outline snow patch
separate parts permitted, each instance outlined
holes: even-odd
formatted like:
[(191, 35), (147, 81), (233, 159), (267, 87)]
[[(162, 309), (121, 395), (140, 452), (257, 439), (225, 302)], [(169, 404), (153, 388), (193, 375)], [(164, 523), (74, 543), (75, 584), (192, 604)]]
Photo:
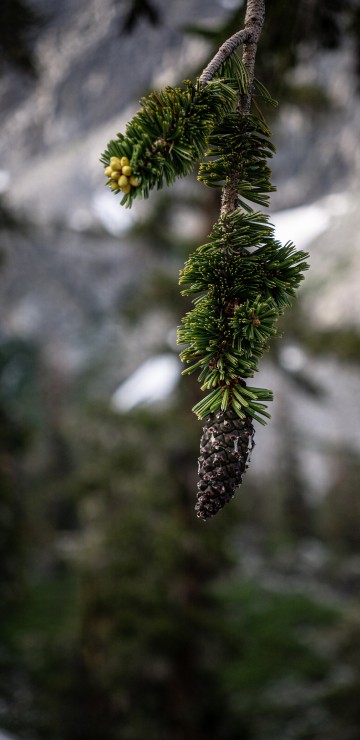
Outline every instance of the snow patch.
[(109, 191), (101, 191), (97, 190), (94, 194), (92, 200), (92, 210), (96, 217), (108, 233), (114, 236), (119, 236), (127, 232), (133, 225), (135, 220), (134, 209), (119, 208), (119, 200), (115, 198), (113, 193)]
[(155, 356), (148, 359), (129, 376), (117, 389), (112, 396), (111, 401), (112, 407), (117, 411), (122, 412), (126, 412), (140, 405), (150, 405), (160, 403), (166, 401), (175, 388), (180, 378), (180, 363), (178, 358), (174, 354), (167, 353)]
[(348, 195), (339, 193), (341, 194), (332, 194), (312, 204), (284, 210), (273, 213), (270, 219), (274, 226), (276, 238), (284, 244), (290, 240), (294, 242), (299, 248), (303, 250), (308, 248), (315, 239), (329, 228), (332, 218), (341, 216), (347, 213), (350, 207)]

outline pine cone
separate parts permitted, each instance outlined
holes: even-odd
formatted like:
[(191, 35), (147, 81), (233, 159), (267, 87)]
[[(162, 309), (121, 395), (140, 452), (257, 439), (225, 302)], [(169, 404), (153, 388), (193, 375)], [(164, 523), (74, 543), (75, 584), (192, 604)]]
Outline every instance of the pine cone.
[(254, 431), (251, 416), (241, 420), (231, 408), (224, 412), (217, 412), (208, 416), (206, 420), (200, 445), (200, 455), (198, 463), (199, 480), (198, 485), (197, 501), (195, 509), (199, 518), (205, 519), (214, 515), (227, 503), (233, 498), (236, 489), (240, 484), (250, 459), (250, 453), (254, 446)]

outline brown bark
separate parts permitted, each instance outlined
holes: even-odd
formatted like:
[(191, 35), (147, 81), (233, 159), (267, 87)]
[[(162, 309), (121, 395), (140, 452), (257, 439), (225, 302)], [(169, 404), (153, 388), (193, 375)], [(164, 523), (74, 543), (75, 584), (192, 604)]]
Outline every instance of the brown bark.
[(251, 85), (253, 81), (256, 50), (263, 24), (265, 15), (265, 0), (247, 0), (247, 6), (245, 18), (245, 27), (227, 39), (207, 66), (203, 71), (199, 79), (202, 86), (205, 86), (214, 76), (222, 64), (240, 44), (244, 45), (243, 61), (248, 70)]

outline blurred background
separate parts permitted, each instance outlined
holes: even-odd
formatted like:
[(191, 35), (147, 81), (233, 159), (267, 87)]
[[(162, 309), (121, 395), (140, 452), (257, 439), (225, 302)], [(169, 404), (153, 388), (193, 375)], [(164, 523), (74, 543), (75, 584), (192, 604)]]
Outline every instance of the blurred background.
[(358, 195), (360, 176), (360, 0), (270, 0), (257, 58), (257, 75), (281, 105), (262, 111), (272, 128), (278, 152), (272, 163), (276, 190), (269, 209), (280, 239), (310, 252), (310, 267), (297, 301), (282, 320), (283, 339), (274, 341), (255, 383), (275, 390), (268, 427), (258, 429), (251, 465), (233, 503), (204, 525), (194, 514), (200, 424), (190, 410), (199, 397), (196, 380), (181, 378), (175, 329), (190, 306), (179, 294), (178, 272), (191, 250), (206, 240), (219, 211), (219, 196), (190, 177), (127, 210), (104, 187), (100, 153), (138, 108), (139, 97), (152, 89), (197, 76), (223, 40), (243, 26), (244, 2), (233, 0), (2, 0), (0, 7), (1, 134), (0, 139), (0, 418), (0, 740), (274, 740), (357, 740), (360, 736), (360, 213)]

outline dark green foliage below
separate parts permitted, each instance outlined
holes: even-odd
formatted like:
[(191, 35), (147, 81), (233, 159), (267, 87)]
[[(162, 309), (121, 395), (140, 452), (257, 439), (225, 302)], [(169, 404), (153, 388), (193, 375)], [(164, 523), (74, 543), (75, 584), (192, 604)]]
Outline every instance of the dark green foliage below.
[[(295, 580), (287, 563), (274, 574), (274, 554), (289, 531), (276, 517), (280, 485), (276, 480), (261, 488), (261, 502), (251, 484), (238, 495), (238, 505), (223, 511), (220, 520), (200, 528), (193, 514), (197, 428), (183, 398), (167, 412), (139, 412), (120, 417), (101, 407), (72, 409), (70, 416), (57, 420), (57, 435), (71, 451), (72, 466), (55, 469), (52, 463), (34, 477), (35, 454), (30, 472), (23, 467), (22, 483), (9, 475), (9, 454), (17, 466), (24, 447), (11, 422), (3, 423), (2, 459), (8, 464), (1, 480), (2, 503), (8, 501), (1, 524), (6, 557), (1, 560), (2, 581), (10, 586), (11, 600), (5, 601), (3, 589), (0, 664), (1, 725), (25, 740), (137, 740), (141, 738), (229, 740), (239, 737), (249, 740), (357, 740), (360, 723), (357, 698), (360, 690), (359, 661), (360, 637), (355, 596), (348, 607), (339, 599), (327, 606), (334, 571), (330, 571), (325, 589), (319, 580), (311, 595), (304, 595), (313, 582)], [(358, 488), (358, 468), (353, 460), (353, 478), (341, 483), (343, 509), (335, 490), (320, 521), (323, 534), (343, 547), (355, 534), (356, 520), (350, 531), (350, 515)], [(255, 553), (263, 564), (254, 580), (239, 573), (240, 544), (246, 536), (245, 507), (254, 506), (253, 527), (262, 523), (266, 545)], [(74, 507), (73, 523), (54, 515), (57, 502)], [(9, 516), (20, 496), (21, 516)], [(181, 391), (195, 394), (191, 378)], [(49, 428), (43, 427), (44, 440), (48, 440)]]
[[(316, 604), (304, 595), (294, 593), (291, 598), (258, 588), (255, 583), (237, 581), (221, 590), (225, 614), (229, 620), (227, 626), (228, 635), (234, 636), (239, 628), (246, 639), (239, 641), (235, 653), (239, 661), (225, 669), (224, 676), (229, 692), (241, 691), (250, 703), (256, 696), (260, 686), (264, 686), (269, 682), (274, 683), (285, 675), (304, 674), (316, 682), (324, 679), (328, 666), (328, 660), (320, 653), (316, 654), (310, 646), (306, 644), (306, 634), (308, 630), (323, 629), (326, 633), (338, 620), (336, 609)], [(243, 662), (243, 671), (241, 665), (241, 658)]]
[(27, 442), (26, 430), (10, 417), (4, 408), (0, 406), (0, 620), (8, 618), (12, 606), (17, 603), (22, 593), (23, 579), (23, 557), (24, 553), (22, 538), (24, 524), (23, 517), (23, 507), (17, 489), (17, 477), (16, 458), (25, 450)]
[[(338, 686), (333, 668), (334, 655), (344, 670), (351, 665), (351, 652), (360, 648), (355, 622), (347, 623), (338, 610), (292, 590), (277, 593), (238, 574), (233, 535), (242, 531), (234, 511), (224, 511), (219, 521), (199, 529), (193, 514), (193, 459), (198, 437), (191, 418), (178, 407), (174, 413), (140, 413), (120, 419), (100, 408), (87, 415), (84, 426), (84, 408), (73, 430), (78, 466), (62, 480), (57, 495), (71, 494), (79, 515), (79, 529), (72, 534), (76, 546), (71, 556), (61, 556), (62, 531), (48, 533), (35, 557), (40, 563), (46, 554), (47, 567), (30, 575), (22, 602), (13, 611), (4, 633), (8, 650), (0, 662), (0, 681), (8, 710), (4, 715), (4, 726), (34, 740), (120, 740), (193, 738), (197, 740), (232, 740), (237, 736), (251, 740), (269, 740), (273, 737), (339, 740), (357, 740), (348, 730), (357, 713), (354, 697), (360, 684), (354, 675), (348, 685)], [(322, 717), (324, 733), (315, 734), (313, 713)], [(308, 733), (297, 730), (300, 718)], [(30, 518), (32, 532), (37, 530), (33, 514)], [(324, 640), (332, 649), (323, 650)]]
[(334, 354), (343, 359), (358, 363), (360, 362), (360, 336), (354, 327), (354, 330), (348, 329), (336, 330), (336, 329), (321, 331), (323, 332), (315, 332), (305, 340), (306, 345), (314, 354)]
[(24, 580), (24, 551), (23, 538), (25, 526), (24, 519), (24, 508), (18, 484), (19, 472), (19, 462), (29, 446), (31, 437), (29, 418), (23, 403), (22, 393), (24, 386), (34, 371), (34, 353), (28, 343), (14, 340), (0, 344), (0, 620), (9, 618), (13, 606), (22, 598)]

